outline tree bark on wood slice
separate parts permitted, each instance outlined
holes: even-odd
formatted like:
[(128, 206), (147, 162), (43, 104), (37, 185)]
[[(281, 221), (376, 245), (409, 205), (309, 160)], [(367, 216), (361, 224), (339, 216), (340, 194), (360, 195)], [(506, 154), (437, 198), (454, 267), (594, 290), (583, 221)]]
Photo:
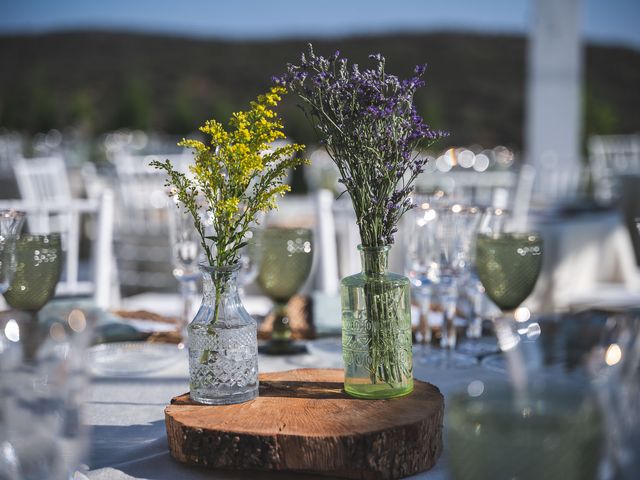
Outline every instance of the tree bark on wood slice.
[(362, 479), (386, 479), (399, 478), (430, 469), (435, 464), (442, 450), (442, 437), (444, 400), (436, 386), (416, 380), (413, 392), (408, 396), (386, 400), (369, 400), (350, 397), (343, 390), (343, 370), (299, 369), (290, 371), (260, 374), (260, 397), (247, 403), (224, 406), (209, 406), (192, 402), (188, 393), (174, 398), (164, 411), (171, 455), (180, 462), (212, 468), (251, 470), (295, 471)]

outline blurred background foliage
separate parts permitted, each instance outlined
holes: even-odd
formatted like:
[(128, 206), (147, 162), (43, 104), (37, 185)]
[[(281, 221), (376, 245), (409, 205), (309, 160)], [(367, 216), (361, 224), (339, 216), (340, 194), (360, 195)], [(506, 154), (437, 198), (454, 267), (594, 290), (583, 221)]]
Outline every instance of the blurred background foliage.
[[(0, 126), (30, 133), (73, 126), (90, 135), (119, 128), (157, 130), (175, 134), (188, 134), (210, 117), (226, 122), (232, 111), (246, 108), (248, 100), (268, 88), (271, 76), (282, 72), (287, 62), (296, 60), (307, 43), (301, 40), (255, 41), (226, 41), (193, 39), (154, 35), (92, 31), (31, 36), (0, 36), (0, 64), (4, 66), (0, 81)], [(328, 55), (338, 49), (351, 60), (364, 66), (369, 53), (380, 52), (388, 58), (388, 70), (405, 77), (411, 74), (414, 65), (428, 62), (427, 87), (421, 90), (416, 100), (419, 110), (433, 127), (453, 131), (447, 145), (506, 145), (516, 150), (522, 150), (525, 96), (526, 42), (524, 36), (428, 33), (419, 35), (392, 35), (314, 41), (317, 52)], [(585, 49), (585, 79), (583, 95), (584, 135), (640, 132), (640, 52), (625, 48), (587, 45)], [(312, 144), (316, 140), (310, 125), (298, 109), (294, 98), (287, 98), (280, 111), (286, 119), (287, 134), (296, 141)]]

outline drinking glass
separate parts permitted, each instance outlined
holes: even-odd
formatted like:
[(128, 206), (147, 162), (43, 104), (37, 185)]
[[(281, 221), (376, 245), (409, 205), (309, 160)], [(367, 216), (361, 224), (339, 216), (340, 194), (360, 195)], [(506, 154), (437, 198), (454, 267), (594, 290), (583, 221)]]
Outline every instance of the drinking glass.
[(640, 310), (637, 309), (608, 315), (597, 345), (593, 348), (588, 357), (588, 366), (592, 379), (592, 384), (604, 417), (606, 428), (607, 451), (605, 467), (609, 474), (602, 478), (629, 479), (636, 478), (640, 469)]
[(481, 342), (483, 317), (485, 310), (486, 293), (484, 287), (478, 277), (475, 259), (477, 234), (488, 234), (502, 232), (509, 214), (504, 208), (486, 207), (479, 216), (473, 231), (469, 230), (470, 237), (469, 242), (469, 268), (465, 283), (465, 292), (470, 304), (469, 321), (466, 331), (466, 341), (460, 345), (459, 351), (478, 357), (496, 352), (497, 346)]
[(261, 232), (259, 242), (262, 254), (257, 280), (259, 285), (265, 293), (274, 303), (272, 313), (275, 317), (270, 341), (260, 351), (264, 353), (277, 355), (286, 354), (302, 353), (306, 351), (306, 347), (291, 340), (292, 332), (287, 310), (287, 303), (298, 292), (305, 282), (310, 272), (313, 258), (312, 247), (312, 230), (301, 228), (268, 227)]
[(198, 280), (200, 276), (198, 265), (200, 255), (202, 251), (200, 243), (200, 238), (190, 214), (181, 203), (169, 207), (169, 227), (172, 253), (173, 275), (179, 283), (183, 306), (180, 322), (180, 328), (184, 341), (187, 337), (187, 327), (189, 323), (195, 316), (195, 306), (198, 293)]
[(405, 254), (404, 261), (406, 274), (410, 281), (412, 296), (419, 306), (420, 316), (416, 338), (422, 346), (421, 350), (422, 354), (416, 359), (419, 361), (424, 360), (431, 350), (430, 345), (432, 338), (432, 330), (429, 320), (429, 316), (434, 283), (437, 279), (438, 267), (436, 256), (436, 230), (437, 212), (425, 196), (413, 198), (417, 206), (405, 217)]
[(17, 211), (12, 209), (2, 209), (0, 212), (0, 294), (2, 294), (8, 289), (16, 267), (15, 254), (15, 242), (21, 232), (25, 216), (24, 212)]
[(97, 311), (68, 307), (45, 308), (40, 312), (38, 325), (31, 324), (29, 314), (14, 310), (0, 314), (0, 388), (3, 392), (0, 401), (0, 479), (14, 480), (71, 479), (87, 451), (87, 430), (82, 421), (82, 406), (88, 386), (88, 377), (84, 355), (92, 337), (91, 326), (98, 316)]
[(465, 393), (452, 396), (448, 405), (446, 421), (450, 471), (452, 480), (483, 480), (506, 479), (533, 480), (597, 480), (602, 447), (603, 425), (597, 406), (587, 393), (588, 388), (564, 382), (561, 377), (552, 383), (531, 385), (524, 394), (502, 383), (474, 381), (470, 383)]
[[(502, 310), (502, 316), (494, 322), (500, 348), (504, 352), (511, 351), (520, 342), (515, 330), (514, 312), (533, 290), (542, 267), (543, 249), (543, 241), (539, 234), (531, 232), (516, 233), (502, 232), (503, 233), (479, 234), (476, 243), (476, 267), (478, 275), (487, 295)], [(505, 371), (504, 357), (493, 356), (483, 359), (483, 365), (496, 370)], [(517, 364), (509, 367), (516, 368)]]
[(252, 283), (257, 278), (259, 271), (262, 255), (262, 251), (260, 245), (260, 234), (261, 230), (257, 223), (251, 227), (249, 237), (246, 244), (240, 251), (240, 260), (241, 268), (238, 274), (238, 288), (241, 295), (243, 295), (244, 287)]
[(441, 346), (443, 350), (430, 355), (426, 360), (428, 364), (451, 366), (457, 368), (468, 367), (477, 363), (475, 357), (454, 351), (457, 345), (457, 337), (455, 320), (460, 288), (468, 275), (471, 237), (479, 217), (479, 211), (474, 207), (468, 207), (458, 204), (450, 204), (441, 206), (437, 211), (436, 240), (438, 271), (437, 279), (433, 288), (434, 295), (441, 306), (443, 311), (443, 318), (441, 340)]
[(60, 276), (62, 261), (61, 238), (59, 232), (41, 235), (22, 235), (15, 245), (16, 266), (14, 276), (9, 289), (4, 294), (6, 301), (12, 308), (26, 312), (37, 322), (37, 312), (53, 297)]
[(0, 400), (0, 469), (4, 478), (21, 479), (68, 478), (78, 464), (84, 442), (80, 417), (80, 402), (86, 386), (83, 352), (89, 342), (88, 327), (90, 323), (83, 311), (71, 309), (63, 314), (37, 314), (53, 296), (60, 274), (62, 261), (59, 234), (23, 235), (16, 243), (16, 271), (10, 287), (5, 293), (6, 302), (15, 310), (5, 313), (0, 321)]

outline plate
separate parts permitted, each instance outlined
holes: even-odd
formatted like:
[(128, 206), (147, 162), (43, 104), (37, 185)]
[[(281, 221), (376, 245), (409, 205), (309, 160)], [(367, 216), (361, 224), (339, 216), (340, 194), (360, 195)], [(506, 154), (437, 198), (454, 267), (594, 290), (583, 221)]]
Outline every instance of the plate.
[(97, 345), (89, 349), (88, 356), (90, 370), (94, 375), (107, 376), (130, 376), (148, 374), (156, 372), (175, 364), (186, 357), (185, 349), (173, 344), (166, 344), (139, 342), (116, 342)]

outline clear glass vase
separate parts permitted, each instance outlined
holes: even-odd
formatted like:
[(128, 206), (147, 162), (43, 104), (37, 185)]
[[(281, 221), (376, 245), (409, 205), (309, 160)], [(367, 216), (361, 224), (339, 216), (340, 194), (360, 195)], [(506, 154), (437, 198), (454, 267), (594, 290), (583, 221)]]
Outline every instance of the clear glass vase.
[(240, 268), (240, 263), (232, 266), (216, 267), (201, 264), (200, 269), (203, 275), (203, 302), (194, 319), (188, 328), (190, 380), (190, 395), (193, 400), (204, 404), (217, 405), (240, 403), (256, 398), (258, 391), (257, 324), (245, 309), (240, 300), (237, 285), (237, 275)]
[(345, 392), (356, 397), (382, 399), (405, 395), (413, 391), (413, 382), (410, 285), (408, 278), (388, 271), (388, 253), (391, 246), (373, 247), (359, 246), (363, 272), (344, 278), (341, 283), (342, 320), (343, 324), (342, 339), (345, 374)]

